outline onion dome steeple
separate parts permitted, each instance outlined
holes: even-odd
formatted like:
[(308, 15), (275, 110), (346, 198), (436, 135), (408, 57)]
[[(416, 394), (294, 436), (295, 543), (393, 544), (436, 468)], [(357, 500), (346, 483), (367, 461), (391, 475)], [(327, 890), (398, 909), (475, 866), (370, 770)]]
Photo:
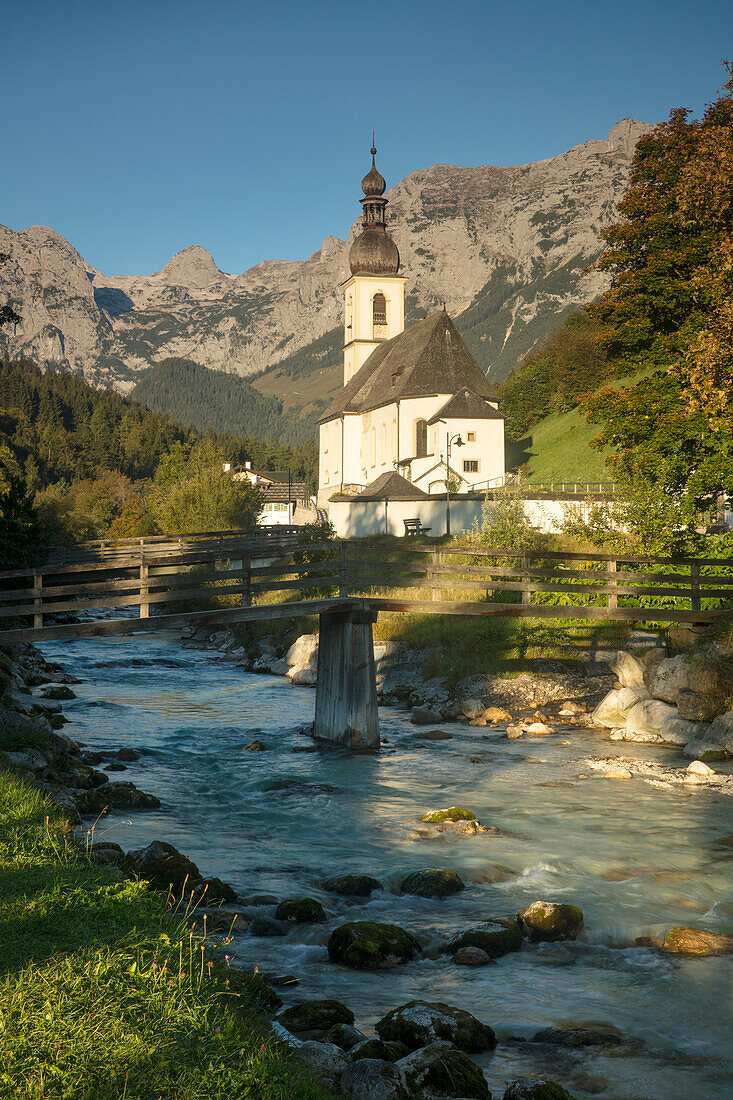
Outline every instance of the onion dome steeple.
[(350, 250), (349, 261), (352, 274), (396, 275), (399, 268), (399, 252), (394, 242), (385, 230), (385, 210), (388, 200), (383, 197), (386, 186), (386, 182), (379, 172), (375, 165), (376, 148), (373, 143), (371, 150), (372, 167), (362, 181), (362, 189), (364, 197), (360, 200), (363, 210), (362, 233), (355, 240)]

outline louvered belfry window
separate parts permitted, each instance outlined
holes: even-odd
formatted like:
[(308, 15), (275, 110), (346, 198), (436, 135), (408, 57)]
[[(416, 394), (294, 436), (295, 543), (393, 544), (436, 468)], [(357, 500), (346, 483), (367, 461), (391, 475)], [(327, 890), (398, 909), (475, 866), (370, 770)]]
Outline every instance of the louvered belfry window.
[(387, 307), (386, 298), (383, 293), (379, 292), (373, 296), (373, 323), (382, 325), (386, 324), (387, 320), (386, 311)]

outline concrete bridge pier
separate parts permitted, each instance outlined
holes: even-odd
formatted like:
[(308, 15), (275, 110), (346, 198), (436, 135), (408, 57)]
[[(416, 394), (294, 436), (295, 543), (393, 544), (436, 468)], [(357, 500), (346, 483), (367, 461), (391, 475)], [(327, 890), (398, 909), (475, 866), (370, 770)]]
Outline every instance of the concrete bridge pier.
[(355, 750), (376, 750), (380, 747), (372, 626), (378, 614), (370, 610), (352, 609), (320, 614), (318, 668), (313, 737)]

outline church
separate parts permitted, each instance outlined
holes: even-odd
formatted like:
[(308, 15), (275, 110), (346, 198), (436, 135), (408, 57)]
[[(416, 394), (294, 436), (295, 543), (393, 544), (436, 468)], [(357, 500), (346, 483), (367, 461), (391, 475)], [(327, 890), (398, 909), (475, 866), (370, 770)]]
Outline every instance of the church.
[(421, 515), (421, 502), (445, 498), (447, 488), (451, 494), (476, 496), (503, 483), (505, 473), (504, 420), (492, 387), (470, 352), (444, 308), (404, 329), (404, 276), (400, 274), (399, 250), (385, 227), (386, 183), (375, 165), (376, 148), (371, 147), (372, 167), (362, 182), (363, 228), (349, 252), (350, 275), (343, 284), (345, 317), (343, 386), (319, 423), (319, 506), (330, 510), (330, 502), (410, 500), (415, 517)]

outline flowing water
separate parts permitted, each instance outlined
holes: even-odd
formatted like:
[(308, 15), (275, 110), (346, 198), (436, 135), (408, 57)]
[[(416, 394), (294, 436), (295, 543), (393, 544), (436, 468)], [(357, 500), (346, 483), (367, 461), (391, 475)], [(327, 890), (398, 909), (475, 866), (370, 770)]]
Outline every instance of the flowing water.
[[(583, 758), (615, 752), (604, 736), (580, 729), (545, 738), (508, 741), (477, 728), (445, 723), (453, 740), (423, 741), (401, 712), (383, 708), (380, 718), (385, 746), (377, 756), (295, 751), (311, 743), (298, 732), (312, 718), (315, 692), (280, 678), (248, 674), (210, 653), (185, 648), (172, 636), (45, 643), (43, 653), (82, 678), (64, 730), (93, 750), (129, 746), (145, 750), (142, 759), (120, 775), (162, 798), (161, 811), (109, 817), (99, 832), (131, 849), (164, 838), (195, 860), (205, 874), (219, 875), (243, 893), (317, 897), (328, 912), (328, 925), (297, 926), (284, 938), (235, 937), (230, 949), (237, 965), (297, 974), (301, 984), (283, 993), (286, 999), (337, 997), (354, 1009), (357, 1024), (369, 1031), (382, 1013), (414, 998), (440, 1000), (467, 1009), (497, 1030), (497, 1051), (479, 1058), (495, 1096), (514, 1075), (543, 1072), (559, 1080), (577, 1097), (610, 1100), (729, 1100), (733, 1093), (733, 956), (689, 960), (634, 946), (635, 939), (682, 924), (733, 932), (733, 802), (709, 790), (658, 789), (640, 780), (613, 782), (583, 770)], [(482, 918), (514, 914), (536, 899), (567, 900), (583, 907), (586, 928), (579, 942), (528, 946), (484, 968), (457, 967), (447, 958), (419, 961), (384, 973), (355, 972), (329, 963), (325, 945), (330, 930), (349, 919), (386, 920), (432, 938)], [(528, 1041), (540, 1027), (579, 1021), (611, 1023), (640, 1044), (575, 1052)], [(504, 832), (428, 840), (413, 835), (421, 813), (458, 803)], [(463, 893), (442, 901), (399, 896), (398, 883), (411, 870), (432, 866), (454, 868), (469, 886)], [(319, 886), (329, 874), (366, 871), (386, 886), (367, 900), (334, 898)], [(622, 752), (670, 762), (677, 761), (671, 749), (628, 745)], [(257, 738), (267, 745), (265, 752), (244, 752), (242, 746)]]

